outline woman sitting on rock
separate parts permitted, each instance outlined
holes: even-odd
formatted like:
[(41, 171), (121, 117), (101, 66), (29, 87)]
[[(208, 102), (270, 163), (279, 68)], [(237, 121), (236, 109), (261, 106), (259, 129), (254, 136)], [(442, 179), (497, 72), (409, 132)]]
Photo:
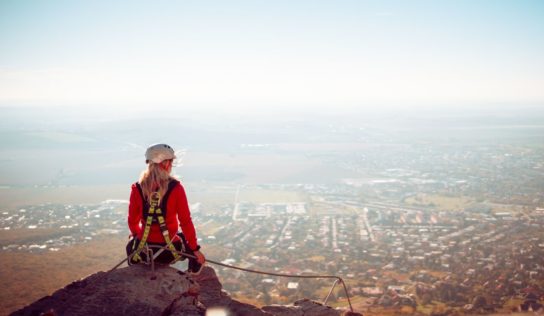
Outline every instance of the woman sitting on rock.
[[(157, 144), (148, 147), (145, 154), (147, 169), (142, 172), (140, 180), (132, 185), (128, 214), (128, 225), (131, 232), (132, 239), (127, 246), (127, 254), (129, 258), (129, 264), (137, 263), (143, 260), (147, 260), (145, 250), (145, 243), (153, 249), (155, 262), (168, 264), (182, 258), (175, 251), (181, 251), (196, 258), (189, 257), (188, 272), (194, 275), (199, 274), (205, 261), (205, 256), (199, 251), (200, 247), (197, 243), (196, 233), (193, 225), (186, 195), (182, 184), (170, 174), (176, 157), (173, 149), (165, 144)], [(182, 232), (178, 232), (178, 226)]]

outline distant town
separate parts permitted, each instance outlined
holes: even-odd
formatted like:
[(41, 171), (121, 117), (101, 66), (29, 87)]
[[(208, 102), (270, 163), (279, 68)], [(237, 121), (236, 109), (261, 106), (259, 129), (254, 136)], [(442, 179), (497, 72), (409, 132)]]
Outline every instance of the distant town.
[(126, 214), (127, 202), (120, 200), (109, 200), (97, 205), (64, 205), (46, 204), (30, 206), (13, 211), (3, 211), (0, 216), (0, 230), (13, 230), (22, 229), (33, 230), (38, 229), (51, 231), (49, 240), (35, 240), (31, 237), (25, 238), (18, 243), (6, 244), (2, 241), (2, 251), (28, 251), (32, 252), (45, 251), (57, 251), (61, 248), (88, 241), (103, 235), (116, 235), (126, 232)]
[[(544, 277), (544, 209), (525, 207), (518, 211), (494, 211), (492, 205), (482, 202), (465, 209), (446, 211), (428, 207), (404, 206), (382, 201), (356, 202), (359, 184), (349, 183), (331, 187), (320, 185), (264, 185), (258, 187), (264, 190), (301, 191), (309, 197), (308, 201), (292, 202), (257, 203), (238, 201), (213, 211), (198, 203), (192, 205), (194, 221), (202, 228), (199, 232), (201, 244), (225, 250), (226, 256), (221, 261), (227, 264), (260, 270), (293, 274), (315, 274), (324, 273), (342, 276), (349, 285), (350, 295), (355, 298), (365, 298), (364, 303), (368, 306), (394, 307), (398, 304), (413, 306), (439, 301), (452, 308), (478, 308), (488, 310), (499, 309), (513, 299), (522, 298), (530, 293), (540, 296)], [(60, 248), (83, 242), (106, 235), (126, 235), (126, 201), (110, 200), (97, 205), (44, 205), (32, 206), (12, 212), (1, 212), (0, 229), (52, 229), (56, 231), (49, 240), (39, 241), (28, 239), (20, 243), (2, 244), (2, 251), (56, 251)], [(280, 302), (287, 303), (294, 297), (322, 298), (332, 284), (329, 280), (313, 281), (252, 275), (240, 277), (240, 271), (216, 267), (225, 288), (239, 297), (255, 297), (264, 303)], [(375, 181), (369, 185), (386, 192), (398, 186), (396, 181)], [(338, 290), (334, 300), (341, 301), (346, 297)]]
[[(417, 126), (413, 121), (374, 128), (371, 123), (335, 125), (327, 122), (313, 126), (295, 120), (284, 125), (259, 128), (264, 133), (259, 137), (243, 137), (246, 141), (221, 147), (215, 143), (198, 148), (207, 138), (194, 140), (196, 149), (187, 151), (187, 168), (178, 170), (188, 193), (193, 218), (203, 250), (211, 259), (239, 267), (285, 274), (324, 274), (340, 276), (346, 281), (353, 304), (361, 311), (415, 312), (427, 315), (446, 315), (458, 312), (467, 314), (537, 310), (542, 307), (544, 292), (544, 154), (541, 125), (494, 125), (493, 121), (458, 121), (446, 119), (439, 122), (424, 120), (428, 126)], [(106, 238), (127, 239), (127, 201), (114, 199), (92, 204), (36, 204), (0, 209), (0, 229), (7, 238), (0, 240), (2, 254), (57, 252), (63, 248)], [(241, 301), (258, 304), (291, 303), (298, 298), (322, 300), (328, 295), (333, 281), (263, 276), (215, 266), (224, 288)], [(101, 185), (106, 174), (113, 182), (122, 176), (109, 173), (124, 172), (129, 177), (142, 168), (141, 151), (125, 145), (123, 153), (116, 147), (110, 152), (121, 156), (116, 161), (131, 153), (130, 168), (109, 168), (101, 172), (71, 170), (76, 176), (63, 172), (53, 180), (41, 181), (41, 185), (63, 192), (71, 187), (86, 191), (84, 180)], [(331, 294), (328, 304), (347, 307), (346, 294), (338, 287)], [(32, 185), (6, 181), (4, 194), (22, 191)], [(78, 166), (96, 163), (93, 155), (77, 155)], [(285, 129), (284, 139), (274, 141), (280, 127)], [(222, 146), (230, 137), (219, 138)]]

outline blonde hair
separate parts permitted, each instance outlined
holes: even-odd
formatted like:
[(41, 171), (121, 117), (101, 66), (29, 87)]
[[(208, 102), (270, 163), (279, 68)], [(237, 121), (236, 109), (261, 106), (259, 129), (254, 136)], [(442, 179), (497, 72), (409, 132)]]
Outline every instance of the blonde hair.
[(142, 189), (142, 193), (149, 203), (151, 200), (151, 193), (158, 192), (161, 199), (168, 189), (168, 185), (171, 179), (173, 178), (168, 171), (164, 169), (161, 165), (163, 163), (157, 163), (149, 162), (147, 169), (143, 171), (140, 177), (139, 182)]

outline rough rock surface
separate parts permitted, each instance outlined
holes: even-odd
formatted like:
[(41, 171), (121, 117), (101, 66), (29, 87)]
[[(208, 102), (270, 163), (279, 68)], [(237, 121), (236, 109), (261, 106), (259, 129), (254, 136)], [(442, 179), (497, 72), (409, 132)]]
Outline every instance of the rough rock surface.
[[(187, 306), (196, 306), (194, 302), (200, 286), (179, 271), (171, 268), (156, 269), (154, 274), (149, 267), (141, 265), (135, 265), (129, 267), (117, 269), (110, 273), (99, 272), (81, 280), (72, 283), (64, 288), (57, 291), (52, 296), (47, 296), (16, 312), (12, 315), (39, 315), (43, 312), (51, 310), (57, 315), (161, 315), (168, 305), (176, 299), (182, 298)], [(193, 293), (193, 296), (181, 297), (185, 293)]]
[(141, 265), (135, 265), (130, 267), (120, 268), (109, 273), (99, 272), (81, 280), (75, 282), (57, 291), (50, 296), (45, 297), (22, 309), (17, 311), (13, 315), (63, 315), (192, 315), (204, 315), (207, 310), (224, 310), (229, 315), (342, 315), (342, 311), (336, 310), (316, 302), (306, 299), (300, 300), (289, 306), (275, 305), (260, 308), (234, 300), (224, 291), (214, 270), (210, 267), (205, 267), (199, 276), (190, 277), (174, 268), (166, 267), (160, 267), (153, 273), (149, 267)]
[(222, 285), (213, 269), (209, 267), (205, 267), (202, 271), (200, 275), (193, 277), (194, 279), (201, 287), (199, 299), (207, 308), (221, 308), (227, 310), (233, 315), (272, 315), (252, 305), (244, 303), (234, 300), (222, 289)]

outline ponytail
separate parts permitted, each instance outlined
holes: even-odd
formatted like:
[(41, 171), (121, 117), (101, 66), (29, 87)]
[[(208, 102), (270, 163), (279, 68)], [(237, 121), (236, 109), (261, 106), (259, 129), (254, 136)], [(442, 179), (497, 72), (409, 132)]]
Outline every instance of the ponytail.
[(172, 178), (167, 170), (161, 167), (161, 163), (157, 163), (149, 162), (147, 170), (144, 170), (141, 175), (139, 182), (142, 189), (143, 194), (147, 201), (151, 201), (151, 196), (153, 192), (158, 192), (161, 199), (166, 192), (167, 191), (169, 182)]

